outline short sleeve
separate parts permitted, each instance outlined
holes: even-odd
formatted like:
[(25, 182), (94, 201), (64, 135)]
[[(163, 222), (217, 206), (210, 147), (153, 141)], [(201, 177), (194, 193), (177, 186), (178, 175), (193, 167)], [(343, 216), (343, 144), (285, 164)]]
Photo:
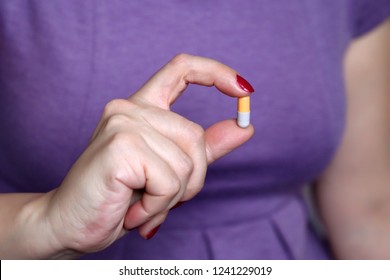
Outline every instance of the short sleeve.
[(351, 0), (350, 2), (352, 6), (351, 8), (352, 14), (352, 27), (353, 37), (358, 37), (368, 32), (372, 29), (379, 25), (388, 18), (390, 17), (390, 0)]

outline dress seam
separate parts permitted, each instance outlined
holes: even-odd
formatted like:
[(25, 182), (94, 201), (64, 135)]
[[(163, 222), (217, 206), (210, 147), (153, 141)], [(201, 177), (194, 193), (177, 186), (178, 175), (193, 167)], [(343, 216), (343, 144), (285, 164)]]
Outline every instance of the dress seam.
[(207, 256), (207, 259), (211, 260), (215, 260), (215, 255), (213, 251), (212, 244), (210, 238), (206, 232), (202, 231), (201, 235), (204, 240), (205, 247)]

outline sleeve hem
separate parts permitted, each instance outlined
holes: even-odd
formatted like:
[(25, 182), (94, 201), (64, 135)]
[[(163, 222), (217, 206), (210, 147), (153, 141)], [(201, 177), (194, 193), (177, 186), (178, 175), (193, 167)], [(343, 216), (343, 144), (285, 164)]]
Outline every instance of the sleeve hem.
[(369, 16), (363, 21), (358, 22), (358, 26), (355, 30), (353, 37), (356, 38), (361, 36), (367, 33), (384, 22), (388, 19), (390, 19), (390, 4), (379, 11), (371, 11), (371, 16)]

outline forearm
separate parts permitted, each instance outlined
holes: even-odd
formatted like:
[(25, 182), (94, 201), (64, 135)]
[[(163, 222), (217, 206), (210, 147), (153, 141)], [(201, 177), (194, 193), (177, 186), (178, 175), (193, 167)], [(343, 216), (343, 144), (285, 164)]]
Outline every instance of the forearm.
[[(390, 259), (390, 188), (389, 184), (390, 180), (389, 175), (377, 171), (376, 176), (370, 176), (363, 173), (345, 174), (335, 177), (329, 176), (318, 185), (321, 214), (334, 255), (338, 259)], [(325, 200), (329, 203), (321, 205)]]
[(389, 76), (390, 70), (390, 57), (389, 53), (390, 41), (390, 20), (364, 36), (354, 41), (348, 50), (344, 61), (345, 71), (347, 106), (347, 115), (345, 131), (341, 144), (333, 160), (319, 180), (318, 189), (318, 200), (321, 213), (336, 257), (344, 259), (390, 259), (390, 90)]
[(48, 201), (53, 193), (43, 194), (22, 193), (24, 194), (0, 194), (0, 259), (39, 259), (62, 258), (72, 258), (77, 257), (77, 253), (68, 249), (63, 247), (57, 239), (52, 227), (51, 226), (47, 214), (47, 209)]

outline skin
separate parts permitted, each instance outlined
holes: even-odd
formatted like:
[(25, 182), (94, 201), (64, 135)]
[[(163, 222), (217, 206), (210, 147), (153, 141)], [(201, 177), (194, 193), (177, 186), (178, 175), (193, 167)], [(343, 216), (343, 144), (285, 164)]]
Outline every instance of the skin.
[(347, 97), (348, 101), (346, 130), (342, 142), (334, 159), (317, 183), (317, 197), (319, 208), (335, 257), (343, 259), (390, 259), (390, 20), (383, 24), (365, 36), (356, 40), (350, 47), (345, 58), (345, 72), (347, 87)]
[(145, 237), (164, 221), (170, 209), (180, 201), (186, 201), (195, 196), (203, 187), (207, 165), (249, 140), (254, 132), (253, 126), (243, 129), (238, 127), (235, 120), (227, 120), (216, 123), (206, 130), (194, 123), (169, 110), (170, 106), (186, 88), (189, 83), (207, 86), (214, 86), (227, 95), (234, 97), (245, 96), (249, 93), (241, 89), (236, 79), (237, 72), (230, 68), (214, 60), (182, 54), (177, 56), (162, 68), (137, 92), (126, 100), (112, 100), (106, 107), (87, 148), (73, 166), (60, 186), (47, 194), (4, 194), (0, 196), (0, 255), (1, 259), (20, 258), (74, 258), (81, 254), (104, 249), (132, 229), (137, 228), (141, 236)]

